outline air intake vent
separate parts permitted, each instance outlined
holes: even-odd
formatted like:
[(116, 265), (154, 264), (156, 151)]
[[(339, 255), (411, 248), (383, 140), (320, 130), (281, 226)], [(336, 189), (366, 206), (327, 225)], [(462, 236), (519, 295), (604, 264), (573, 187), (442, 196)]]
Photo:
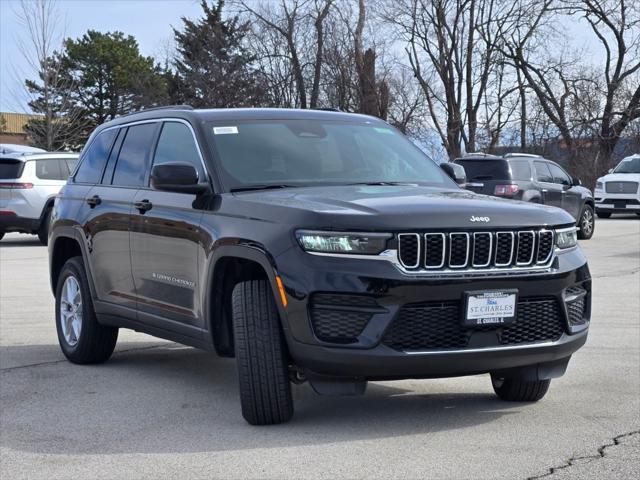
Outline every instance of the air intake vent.
[(450, 233), (449, 258), (449, 266), (452, 268), (463, 268), (467, 266), (469, 253), (469, 233)]
[(493, 238), (492, 234), (488, 232), (476, 232), (473, 236), (474, 240), (473, 247), (473, 267), (488, 267), (491, 261)]
[(409, 234), (398, 234), (398, 253), (401, 263), (407, 268), (417, 268), (420, 263), (420, 235), (411, 233)]
[(517, 265), (529, 265), (533, 261), (534, 253), (535, 239), (535, 235), (533, 231), (522, 231), (518, 233)]
[(553, 231), (547, 230), (543, 230), (538, 233), (539, 237), (537, 257), (537, 263), (542, 264), (547, 263), (553, 252), (554, 244), (554, 235)]

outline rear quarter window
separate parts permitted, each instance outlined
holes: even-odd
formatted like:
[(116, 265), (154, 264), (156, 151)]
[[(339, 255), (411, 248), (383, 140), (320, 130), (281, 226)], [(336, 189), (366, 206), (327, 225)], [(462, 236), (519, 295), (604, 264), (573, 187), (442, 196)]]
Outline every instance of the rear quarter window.
[(512, 180), (530, 181), (532, 177), (531, 167), (528, 160), (511, 160), (510, 164)]
[(36, 161), (36, 178), (43, 180), (61, 180), (65, 179), (68, 175), (65, 167), (64, 174), (61, 170), (60, 165), (58, 159), (41, 159)]
[(19, 178), (22, 174), (24, 167), (24, 162), (20, 160), (12, 159), (0, 159), (0, 179), (14, 179)]

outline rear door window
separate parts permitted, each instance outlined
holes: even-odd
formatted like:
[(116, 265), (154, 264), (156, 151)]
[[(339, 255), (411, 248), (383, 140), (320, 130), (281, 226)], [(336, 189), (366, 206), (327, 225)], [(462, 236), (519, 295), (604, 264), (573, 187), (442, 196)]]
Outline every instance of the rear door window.
[(494, 160), (486, 159), (459, 159), (454, 162), (462, 165), (469, 180), (510, 180), (508, 163), (504, 160), (498, 159)]
[(512, 180), (525, 181), (530, 181), (532, 176), (531, 175), (531, 169), (528, 160), (510, 160), (510, 166), (511, 170)]
[(538, 161), (534, 162), (536, 171), (536, 177), (539, 182), (550, 183), (554, 183), (553, 177), (546, 162)]
[(100, 133), (93, 141), (83, 156), (82, 160), (74, 179), (77, 183), (99, 183), (101, 179), (103, 170), (116, 134), (117, 129), (112, 129)]
[(147, 123), (129, 127), (120, 149), (114, 172), (112, 184), (117, 186), (138, 187), (143, 186), (148, 168), (149, 151), (153, 141), (155, 132), (157, 127), (157, 123)]
[(61, 180), (67, 177), (68, 175), (65, 165), (64, 173), (61, 169), (60, 162), (56, 159), (41, 159), (36, 161), (36, 178), (43, 180)]
[(0, 179), (14, 179), (19, 178), (22, 174), (24, 167), (25, 162), (20, 160), (14, 159), (0, 159)]

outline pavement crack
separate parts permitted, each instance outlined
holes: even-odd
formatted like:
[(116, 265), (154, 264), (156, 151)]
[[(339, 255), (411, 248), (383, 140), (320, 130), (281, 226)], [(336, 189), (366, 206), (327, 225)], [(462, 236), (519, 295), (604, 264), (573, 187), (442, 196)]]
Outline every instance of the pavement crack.
[(565, 461), (562, 465), (554, 467), (550, 467), (545, 473), (538, 475), (527, 477), (527, 480), (536, 480), (549, 477), (553, 475), (557, 472), (568, 468), (575, 465), (576, 463), (585, 461), (589, 462), (597, 460), (606, 456), (606, 449), (619, 445), (620, 445), (620, 441), (624, 438), (636, 435), (640, 435), (640, 430), (634, 430), (614, 437), (606, 443), (598, 447), (595, 454), (591, 455), (574, 456)]
[[(66, 358), (64, 359), (35, 363), (31, 364), (14, 366), (5, 368), (0, 368), (0, 373), (2, 373), (29, 368), (44, 366), (55, 365), (55, 364), (69, 362)], [(127, 349), (119, 350), (113, 353), (117, 355), (122, 353), (126, 353), (136, 351), (148, 350), (166, 346), (166, 343), (161, 345), (156, 345), (144, 347), (138, 347)]]

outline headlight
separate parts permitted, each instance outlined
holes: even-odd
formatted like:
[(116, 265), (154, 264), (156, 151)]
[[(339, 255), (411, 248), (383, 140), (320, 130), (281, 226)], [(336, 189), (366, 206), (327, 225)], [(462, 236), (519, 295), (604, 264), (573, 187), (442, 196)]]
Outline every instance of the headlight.
[(577, 245), (577, 231), (575, 228), (556, 230), (556, 239), (555, 243), (558, 248), (563, 249), (567, 249), (573, 247)]
[(297, 239), (304, 250), (311, 252), (349, 254), (364, 254), (375, 255), (380, 253), (386, 249), (387, 241), (393, 235), (385, 233), (362, 233), (340, 232), (329, 232), (301, 230), (296, 232)]
[(597, 181), (595, 187), (596, 190), (602, 190), (603, 188), (603, 182), (599, 181)]

